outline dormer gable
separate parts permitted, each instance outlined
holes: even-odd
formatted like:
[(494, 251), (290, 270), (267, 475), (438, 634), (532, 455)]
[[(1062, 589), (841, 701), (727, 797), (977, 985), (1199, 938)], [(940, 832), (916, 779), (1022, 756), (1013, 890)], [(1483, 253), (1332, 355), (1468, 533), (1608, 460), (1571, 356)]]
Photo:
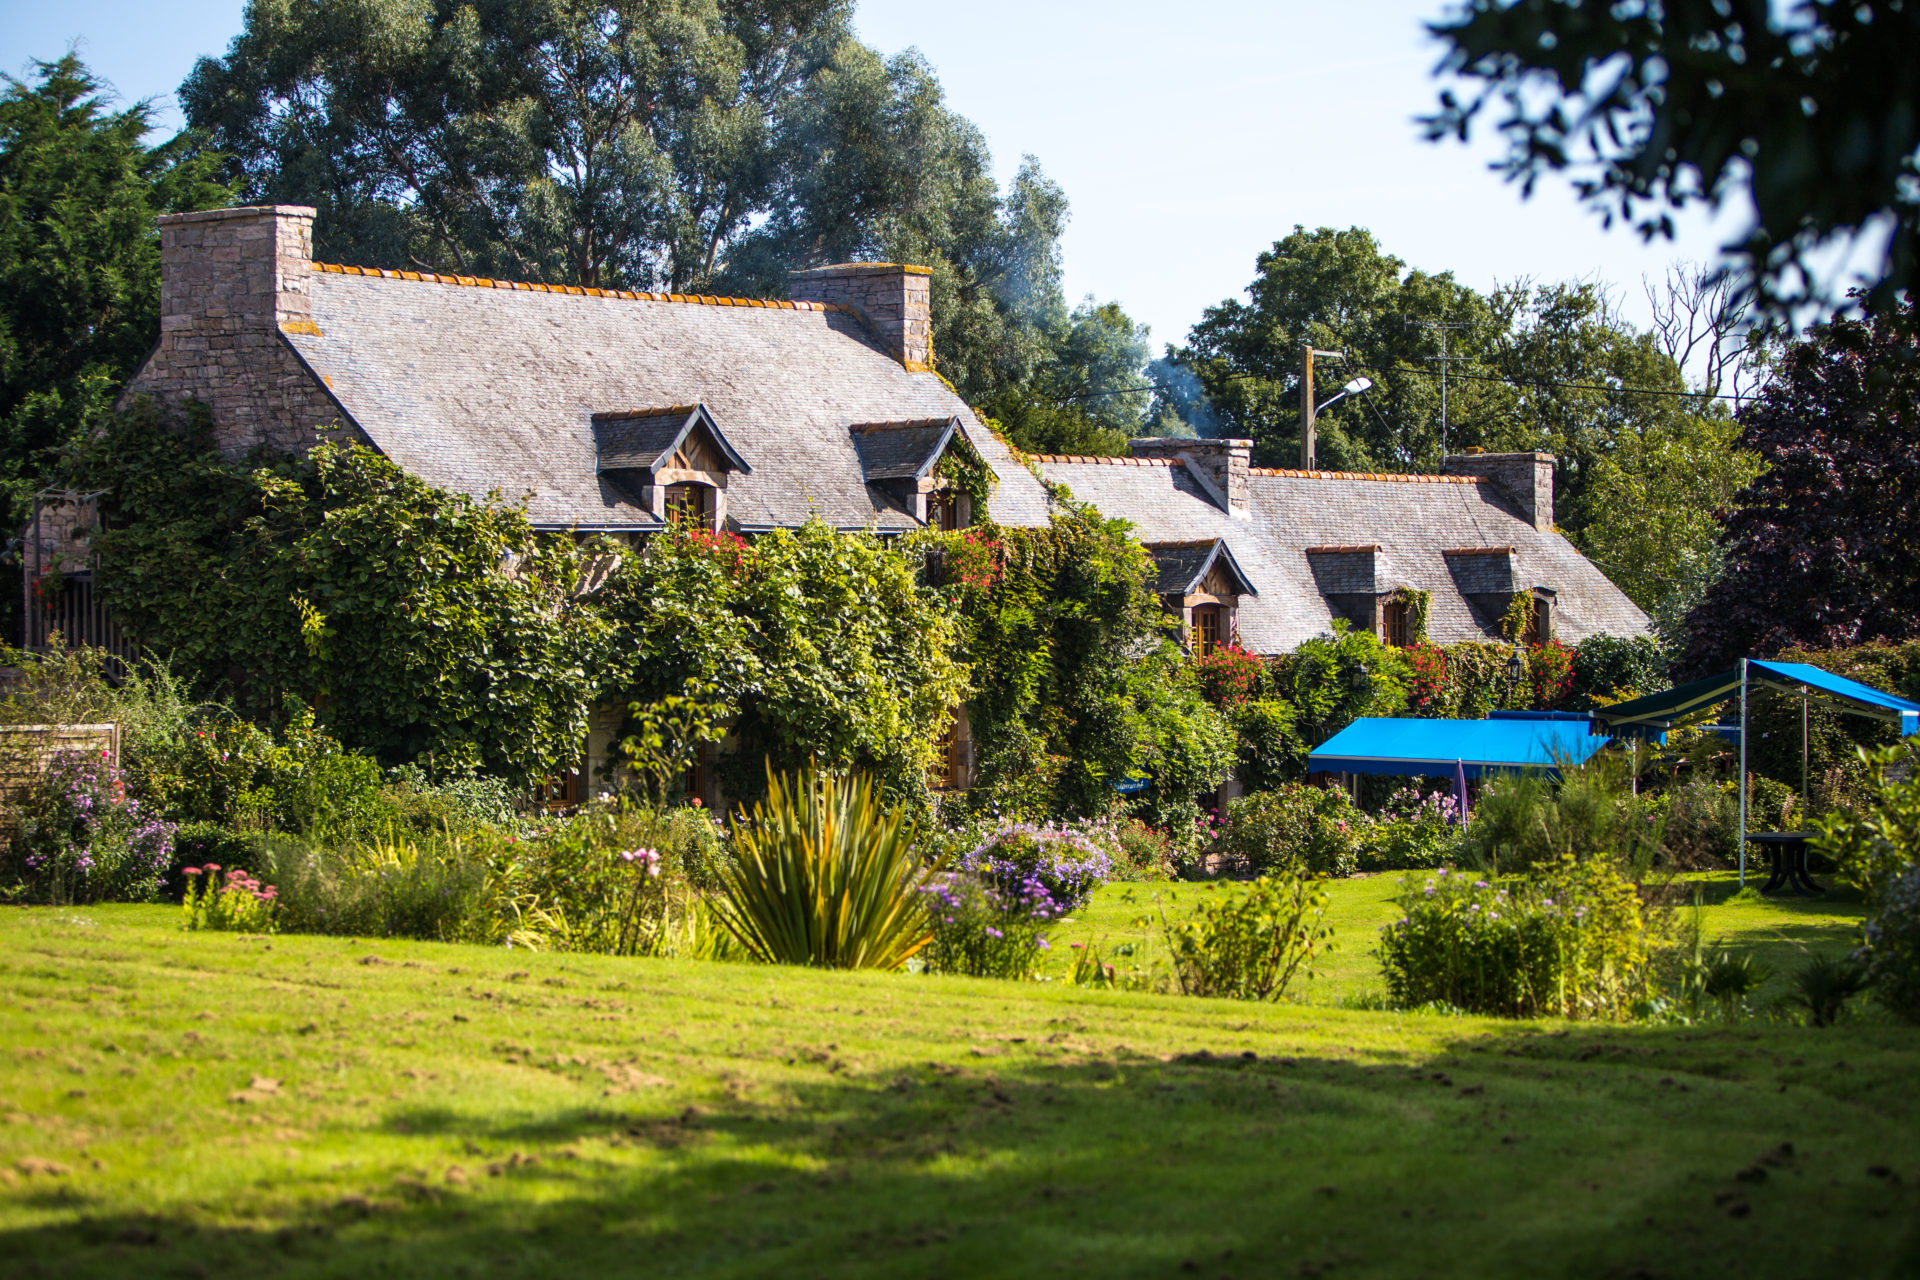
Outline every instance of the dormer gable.
[(866, 482), (897, 502), (916, 519), (937, 528), (954, 529), (968, 527), (973, 517), (967, 495), (955, 492), (935, 471), (943, 456), (957, 446), (973, 464), (980, 465), (979, 456), (967, 439), (958, 416), (953, 417), (851, 424), (849, 431)]
[(732, 473), (750, 474), (751, 468), (730, 444), (711, 413), (703, 404), (596, 413), (592, 419), (596, 450), (596, 471), (624, 489), (637, 503), (663, 522), (676, 513), (702, 528), (717, 529), (724, 526), (727, 480)]
[(1180, 616), (1183, 636), (1190, 647), (1201, 654), (1236, 641), (1240, 599), (1259, 595), (1257, 589), (1236, 560), (1226, 540), (1218, 538), (1143, 544), (1157, 566), (1155, 588), (1167, 610)]

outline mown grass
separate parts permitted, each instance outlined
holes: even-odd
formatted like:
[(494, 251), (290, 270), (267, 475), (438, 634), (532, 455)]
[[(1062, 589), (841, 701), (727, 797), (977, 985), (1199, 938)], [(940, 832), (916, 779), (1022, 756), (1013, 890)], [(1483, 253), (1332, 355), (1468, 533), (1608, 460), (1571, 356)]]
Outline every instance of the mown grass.
[[(182, 934), (161, 908), (0, 911), (0, 1270), (11, 1276), (1185, 1276), (1909, 1276), (1920, 1272), (1920, 1032), (1886, 1025), (1670, 1028), (1517, 1024), (1296, 1005), (1255, 1006), (1034, 984), (556, 955), (414, 943)], [(1132, 909), (1109, 889), (1085, 924)], [(1342, 909), (1366, 918), (1365, 893), (1343, 889)]]

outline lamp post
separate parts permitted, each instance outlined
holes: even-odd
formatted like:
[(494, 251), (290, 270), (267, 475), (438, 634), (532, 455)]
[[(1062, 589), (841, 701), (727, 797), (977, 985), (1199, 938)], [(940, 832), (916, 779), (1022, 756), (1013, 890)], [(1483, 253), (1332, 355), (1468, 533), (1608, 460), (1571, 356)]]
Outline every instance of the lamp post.
[(1344, 351), (1317, 350), (1308, 343), (1303, 346), (1300, 382), (1301, 449), (1301, 469), (1310, 472), (1316, 469), (1316, 451), (1315, 422), (1318, 414), (1342, 399), (1365, 392), (1373, 386), (1372, 379), (1357, 377), (1348, 382), (1338, 394), (1319, 404), (1315, 404), (1313, 365), (1314, 357), (1345, 358)]
[(1510, 653), (1508, 664), (1508, 674), (1509, 678), (1508, 697), (1509, 702), (1513, 701), (1518, 688), (1527, 673), (1527, 661), (1524, 646), (1517, 641)]

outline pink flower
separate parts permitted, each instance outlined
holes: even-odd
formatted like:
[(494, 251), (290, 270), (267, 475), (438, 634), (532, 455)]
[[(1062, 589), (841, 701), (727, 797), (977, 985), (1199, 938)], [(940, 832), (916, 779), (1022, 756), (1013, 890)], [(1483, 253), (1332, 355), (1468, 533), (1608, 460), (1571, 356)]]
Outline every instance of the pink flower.
[(201, 874), (201, 869), (196, 867), (182, 867), (182, 874), (186, 876), (193, 877)]

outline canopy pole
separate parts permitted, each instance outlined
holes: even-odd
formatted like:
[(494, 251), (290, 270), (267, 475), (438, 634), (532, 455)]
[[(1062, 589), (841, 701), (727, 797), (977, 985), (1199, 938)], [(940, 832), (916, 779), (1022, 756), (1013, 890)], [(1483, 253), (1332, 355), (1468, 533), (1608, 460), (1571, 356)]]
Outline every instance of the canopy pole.
[(1800, 821), (1801, 829), (1806, 829), (1809, 818), (1809, 767), (1810, 745), (1809, 722), (1809, 702), (1810, 692), (1807, 686), (1802, 685), (1802, 730), (1803, 744), (1802, 779), (1802, 811)]
[(1747, 777), (1748, 701), (1748, 660), (1743, 657), (1739, 664), (1740, 704), (1739, 787), (1738, 842), (1739, 887), (1744, 888), (1747, 847), (1748, 793)]

